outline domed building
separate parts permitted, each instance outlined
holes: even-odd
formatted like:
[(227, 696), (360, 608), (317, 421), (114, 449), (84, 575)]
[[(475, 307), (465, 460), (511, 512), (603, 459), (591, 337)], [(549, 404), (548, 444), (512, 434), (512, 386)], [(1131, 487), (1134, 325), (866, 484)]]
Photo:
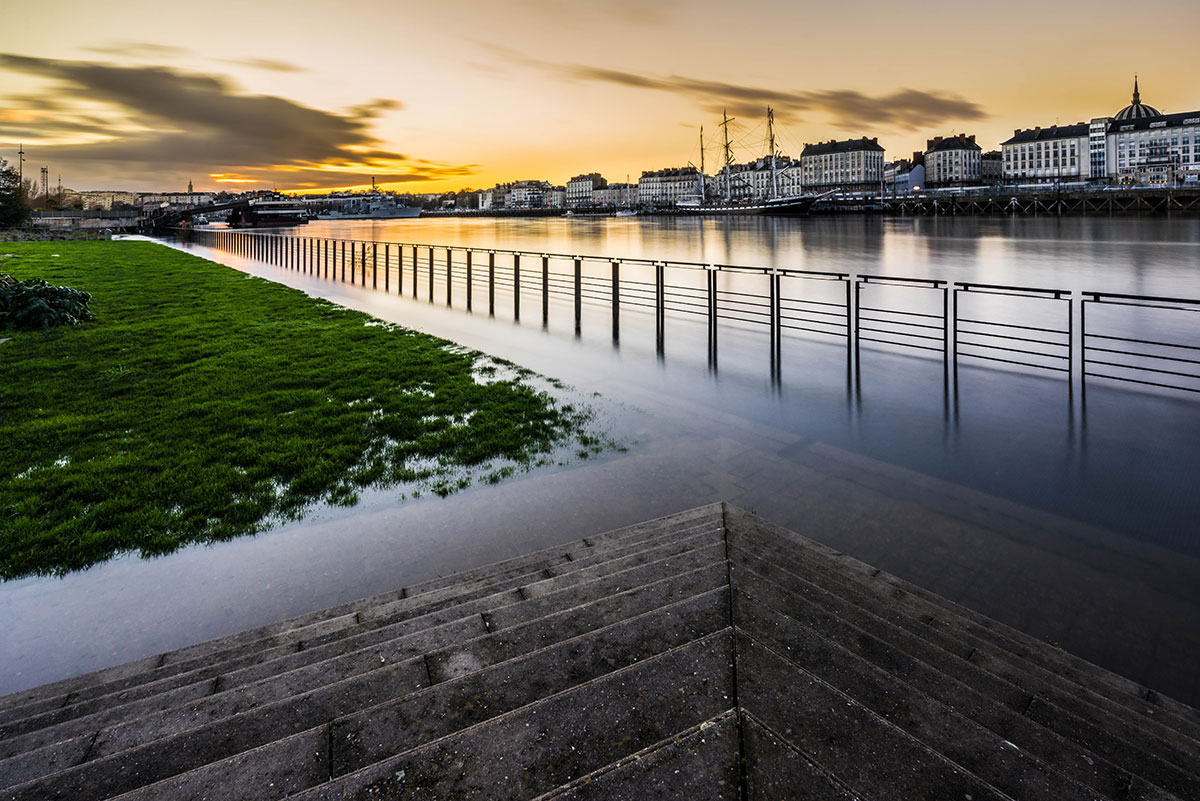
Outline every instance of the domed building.
[(1200, 187), (1200, 111), (1167, 114), (1142, 102), (1136, 74), (1131, 103), (1109, 117), (1097, 117), (1086, 123), (1014, 131), (1014, 136), (1003, 143), (1004, 177), (1006, 181), (1048, 183), (1080, 181), (1166, 188), (1183, 186)]
[(1138, 87), (1138, 80), (1135, 74), (1135, 79), (1131, 104), (1123, 108), (1114, 115), (1115, 121), (1133, 120), (1145, 118), (1162, 116), (1161, 112), (1157, 109), (1153, 107), (1142, 103), (1140, 99), (1140, 93)]

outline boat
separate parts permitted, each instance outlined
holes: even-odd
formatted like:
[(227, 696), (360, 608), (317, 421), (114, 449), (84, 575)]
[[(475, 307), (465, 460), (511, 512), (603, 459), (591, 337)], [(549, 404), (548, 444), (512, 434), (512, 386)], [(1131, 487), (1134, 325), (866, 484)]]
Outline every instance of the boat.
[(775, 143), (773, 110), (768, 106), (767, 114), (772, 180), (770, 195), (764, 199), (738, 203), (732, 201), (732, 179), (729, 167), (733, 162), (728, 131), (729, 117), (723, 113), (722, 127), (724, 134), (724, 201), (712, 202), (707, 199), (704, 183), (704, 150), (703, 127), (700, 132), (700, 194), (680, 197), (675, 204), (675, 211), (682, 214), (802, 216), (808, 214), (813, 206), (823, 195), (808, 194), (785, 196), (778, 195), (778, 182), (776, 176), (776, 163), (778, 156)]
[(636, 210), (630, 209), (620, 209), (615, 212), (614, 217), (629, 217), (636, 216), (637, 213)]
[(230, 228), (246, 228), (281, 227), (307, 224), (309, 220), (307, 211), (303, 203), (292, 200), (250, 200), (247, 206), (233, 208), (226, 222)]
[(203, 215), (196, 215), (192, 221), (193, 225), (199, 226), (204, 225), (210, 225), (209, 219)]
[(318, 212), (318, 219), (324, 220), (403, 219), (419, 217), (422, 211), (420, 207), (410, 207), (399, 204), (394, 198), (383, 195), (364, 195), (349, 199), (340, 209)]

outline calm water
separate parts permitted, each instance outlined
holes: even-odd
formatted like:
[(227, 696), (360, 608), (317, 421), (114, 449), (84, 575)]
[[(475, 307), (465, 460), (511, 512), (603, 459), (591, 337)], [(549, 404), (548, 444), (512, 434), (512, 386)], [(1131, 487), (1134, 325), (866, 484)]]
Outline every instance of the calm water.
[[(523, 320), (513, 321), (511, 295), (501, 292), (491, 318), (476, 286), (476, 313), (465, 312), (462, 285), (453, 287), (449, 309), (439, 263), (434, 302), (396, 295), (306, 275), (194, 246), (193, 252), (340, 303), (501, 356), (568, 382), (593, 400), (601, 422), (630, 452), (527, 475), (497, 487), (474, 488), (456, 497), (401, 503), (388, 492), (375, 493), (353, 510), (318, 510), (309, 520), (254, 537), (148, 561), (126, 557), (64, 579), (11, 582), (0, 587), (3, 691), (28, 686), (714, 500), (729, 500), (1193, 704), (1200, 698), (1200, 503), (1200, 399), (1097, 384), (1089, 387), (1086, 410), (1062, 377), (965, 362), (950, 393), (939, 356), (866, 347), (856, 374), (848, 369), (844, 342), (788, 331), (779, 375), (773, 380), (763, 327), (722, 322), (715, 361), (701, 319), (669, 316), (663, 350), (656, 349), (653, 315), (635, 305), (622, 306), (620, 338), (614, 340), (607, 304), (586, 304), (578, 336), (569, 299), (554, 297), (545, 327), (535, 293), (522, 298)], [(299, 230), (305, 236), (732, 264), (1200, 298), (1200, 220), (885, 219), (847, 217), (811, 220), (586, 218), (318, 222)], [(722, 290), (762, 292), (758, 277), (722, 276)], [(1015, 312), (1024, 320), (1062, 322), (1060, 312), (1042, 304)], [(1174, 337), (1196, 334), (1195, 322), (1168, 325)], [(1133, 320), (1139, 334), (1159, 333), (1151, 324)], [(623, 281), (646, 278), (627, 265)], [(608, 266), (597, 262), (586, 269), (604, 277)], [(672, 281), (689, 286), (690, 274), (680, 270)]]

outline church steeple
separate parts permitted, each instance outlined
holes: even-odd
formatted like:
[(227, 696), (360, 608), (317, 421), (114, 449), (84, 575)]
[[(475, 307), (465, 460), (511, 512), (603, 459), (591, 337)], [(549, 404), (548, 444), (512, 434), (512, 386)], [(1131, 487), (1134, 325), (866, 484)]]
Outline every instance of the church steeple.
[(1136, 105), (1140, 103), (1140, 93), (1138, 87), (1138, 80), (1136, 72), (1135, 74), (1135, 80), (1132, 98), (1132, 104)]
[[(189, 180), (188, 189), (188, 194), (192, 194), (193, 192), (193, 184), (191, 180)], [(1135, 91), (1135, 97), (1136, 95), (1136, 89)]]

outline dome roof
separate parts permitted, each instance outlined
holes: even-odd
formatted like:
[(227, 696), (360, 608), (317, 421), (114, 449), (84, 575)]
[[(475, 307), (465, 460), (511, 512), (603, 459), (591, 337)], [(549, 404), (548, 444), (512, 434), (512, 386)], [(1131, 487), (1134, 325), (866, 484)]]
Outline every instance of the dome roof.
[(1135, 81), (1131, 104), (1123, 108), (1114, 115), (1116, 120), (1134, 120), (1144, 118), (1161, 116), (1161, 112), (1155, 108), (1141, 103), (1137, 79), (1135, 75)]

